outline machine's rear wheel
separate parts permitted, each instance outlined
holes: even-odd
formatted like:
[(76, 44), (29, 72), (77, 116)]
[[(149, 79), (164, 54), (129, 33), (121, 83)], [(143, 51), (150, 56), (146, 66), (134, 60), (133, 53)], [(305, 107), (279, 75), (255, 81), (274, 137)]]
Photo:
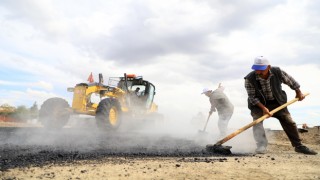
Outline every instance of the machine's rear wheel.
[(96, 121), (98, 128), (102, 129), (103, 130), (116, 130), (120, 126), (121, 120), (121, 111), (119, 102), (115, 99), (111, 98), (106, 98), (108, 99), (103, 99), (99, 104), (96, 111)]
[(67, 101), (61, 98), (50, 98), (43, 103), (39, 111), (39, 120), (43, 125), (44, 127), (48, 128), (52, 128), (56, 129), (61, 128), (66, 125), (70, 117), (70, 113), (68, 110), (70, 107)]

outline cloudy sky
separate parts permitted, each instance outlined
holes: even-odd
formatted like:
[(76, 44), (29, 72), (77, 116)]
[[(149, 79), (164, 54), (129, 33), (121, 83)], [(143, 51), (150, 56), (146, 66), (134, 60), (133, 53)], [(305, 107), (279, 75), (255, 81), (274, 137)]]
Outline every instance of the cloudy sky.
[[(319, 81), (316, 77), (320, 77), (320, 2), (309, 0), (263, 0), (259, 1), (247, 0), (240, 1), (196, 0), (124, 0), (120, 1), (90, 0), (1, 0), (0, 8), (0, 104), (7, 103), (17, 106), (22, 105), (29, 107), (36, 101), (40, 105), (48, 98), (56, 96), (65, 98), (71, 103), (72, 94), (68, 93), (66, 89), (80, 82), (86, 82), (91, 71), (97, 81), (99, 73), (103, 73), (105, 80), (109, 77), (121, 76), (125, 73), (135, 73), (154, 83), (157, 91), (155, 100), (161, 112), (172, 121), (180, 120), (188, 123), (193, 116), (199, 112), (208, 113), (210, 105), (208, 99), (200, 93), (204, 87), (215, 89), (220, 82), (226, 87), (225, 91), (235, 106), (235, 113), (230, 123), (231, 127), (238, 128), (250, 122), (251, 118), (248, 111), (243, 77), (250, 72), (254, 57), (261, 55), (267, 57), (273, 66), (278, 66), (291, 75), (301, 84), (301, 91), (311, 93), (304, 101), (293, 104), (289, 108), (297, 124), (306, 123), (312, 125), (320, 125), (320, 90)], [(268, 119), (265, 123), (265, 127), (280, 128), (278, 120)], [(294, 99), (295, 93), (284, 84), (289, 99)]]

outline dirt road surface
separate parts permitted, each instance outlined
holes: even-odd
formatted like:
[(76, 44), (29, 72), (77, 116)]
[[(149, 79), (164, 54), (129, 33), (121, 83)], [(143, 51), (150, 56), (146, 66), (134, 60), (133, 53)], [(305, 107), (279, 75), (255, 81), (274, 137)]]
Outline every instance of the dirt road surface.
[[(283, 131), (268, 131), (269, 143), (267, 155), (254, 154), (252, 148), (243, 152), (235, 152), (231, 155), (226, 156), (206, 152), (204, 143), (190, 134), (190, 138), (155, 133), (151, 134), (133, 132), (127, 133), (103, 133), (86, 129), (64, 129), (58, 132), (50, 131), (40, 128), (0, 128), (0, 179), (300, 179), (320, 179), (320, 155), (307, 155), (295, 153)], [(320, 131), (316, 128), (312, 128), (306, 133), (301, 134), (304, 144), (320, 153)], [(237, 146), (242, 146), (243, 150), (247, 144), (238, 142)], [(233, 146), (232, 151), (237, 148)]]

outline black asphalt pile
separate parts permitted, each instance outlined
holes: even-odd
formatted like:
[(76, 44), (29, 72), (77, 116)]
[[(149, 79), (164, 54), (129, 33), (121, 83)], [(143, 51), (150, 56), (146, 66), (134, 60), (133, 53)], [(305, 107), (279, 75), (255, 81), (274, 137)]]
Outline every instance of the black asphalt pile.
[(70, 163), (81, 160), (101, 160), (106, 157), (131, 157), (135, 158), (152, 157), (198, 157), (221, 156), (218, 154), (211, 154), (207, 152), (203, 146), (192, 140), (188, 139), (174, 137), (167, 135), (135, 133), (102, 133), (90, 131), (83, 129), (63, 129), (62, 131), (56, 132), (40, 129), (23, 128), (15, 129), (8, 129), (2, 128), (0, 131), (0, 170), (3, 171), (17, 167), (40, 167), (49, 164)]

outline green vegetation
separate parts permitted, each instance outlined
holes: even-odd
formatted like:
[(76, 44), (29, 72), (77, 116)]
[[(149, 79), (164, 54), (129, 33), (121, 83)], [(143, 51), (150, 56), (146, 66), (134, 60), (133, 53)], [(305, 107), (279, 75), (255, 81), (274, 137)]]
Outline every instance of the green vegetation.
[(0, 107), (0, 121), (26, 121), (30, 119), (34, 119), (38, 117), (38, 110), (39, 112), (38, 106), (36, 102), (34, 102), (34, 104), (29, 108), (23, 105), (16, 107), (12, 106), (8, 104), (2, 104)]

